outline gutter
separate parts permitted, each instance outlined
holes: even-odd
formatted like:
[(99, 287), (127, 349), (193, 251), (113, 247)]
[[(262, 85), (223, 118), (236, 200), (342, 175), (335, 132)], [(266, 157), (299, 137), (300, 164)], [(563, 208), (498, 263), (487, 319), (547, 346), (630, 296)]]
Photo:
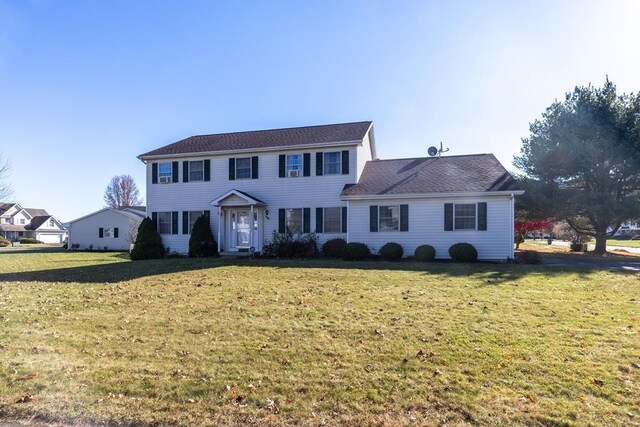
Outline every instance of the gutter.
[(514, 191), (503, 191), (481, 192), (454, 192), (432, 193), (417, 193), (395, 194), (378, 194), (356, 195), (341, 195), (339, 199), (348, 201), (351, 200), (368, 200), (391, 199), (409, 199), (432, 198), (468, 197), (489, 196), (513, 196), (524, 194), (524, 190), (518, 190)]

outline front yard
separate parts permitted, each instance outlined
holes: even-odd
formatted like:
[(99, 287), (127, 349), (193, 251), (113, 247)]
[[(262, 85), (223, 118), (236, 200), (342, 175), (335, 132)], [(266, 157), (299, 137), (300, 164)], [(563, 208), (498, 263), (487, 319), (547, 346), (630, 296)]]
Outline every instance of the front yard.
[(322, 261), (236, 261), (173, 259), (132, 263), (118, 253), (0, 252), (0, 420), (6, 418), (129, 424), (228, 425), (458, 425), (640, 425), (640, 288), (637, 274), (564, 267), (478, 264), (358, 263)]

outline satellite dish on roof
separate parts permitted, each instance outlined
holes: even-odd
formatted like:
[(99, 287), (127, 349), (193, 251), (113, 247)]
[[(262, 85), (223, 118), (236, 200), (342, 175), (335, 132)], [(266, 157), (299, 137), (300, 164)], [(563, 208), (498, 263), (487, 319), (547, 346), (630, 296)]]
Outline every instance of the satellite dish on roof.
[(442, 153), (447, 152), (450, 150), (448, 148), (443, 150), (443, 144), (444, 143), (440, 142), (440, 149), (434, 146), (429, 147), (428, 152), (429, 156), (433, 157), (437, 155), (440, 156)]

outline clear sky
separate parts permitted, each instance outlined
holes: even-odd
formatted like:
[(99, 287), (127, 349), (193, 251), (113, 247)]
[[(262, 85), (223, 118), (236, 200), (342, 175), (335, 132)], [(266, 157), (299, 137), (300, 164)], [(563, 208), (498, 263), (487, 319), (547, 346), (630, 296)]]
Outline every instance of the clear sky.
[(135, 156), (191, 135), (366, 120), (375, 121), (379, 158), (426, 156), (427, 147), (443, 141), (450, 154), (493, 152), (508, 169), (528, 130), (528, 123), (539, 117), (545, 108), (577, 85), (603, 84), (606, 74), (624, 93), (640, 91), (640, 1), (314, 1), (260, 1), (0, 0), (0, 151), (11, 160), (15, 200), (24, 206), (44, 208), (64, 222), (102, 208), (104, 190), (113, 175), (132, 174), (144, 194), (144, 166)]

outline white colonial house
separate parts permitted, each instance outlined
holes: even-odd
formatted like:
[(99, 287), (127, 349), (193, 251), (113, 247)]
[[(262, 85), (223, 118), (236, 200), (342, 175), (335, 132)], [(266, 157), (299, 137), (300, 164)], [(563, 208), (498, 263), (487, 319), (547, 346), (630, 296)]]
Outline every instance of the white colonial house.
[(25, 208), (16, 203), (0, 203), (0, 236), (8, 240), (14, 240), (20, 237), (25, 237), (34, 238), (44, 243), (63, 243), (67, 235), (67, 231), (59, 221), (43, 209)]
[(68, 226), (69, 232), (68, 249), (88, 249), (103, 250), (128, 251), (136, 236), (139, 225), (146, 216), (146, 209), (143, 205), (118, 209), (106, 208), (81, 217), (69, 222)]
[(155, 223), (167, 249), (186, 253), (191, 229), (196, 218), (203, 214), (207, 216), (221, 251), (259, 251), (271, 238), (273, 232), (316, 232), (320, 243), (339, 237), (351, 242), (364, 242), (375, 252), (388, 241), (402, 244), (406, 256), (411, 256), (418, 245), (429, 244), (436, 248), (438, 258), (449, 258), (448, 249), (453, 243), (468, 242), (477, 248), (480, 259), (505, 260), (513, 257), (514, 196), (523, 194), (511, 176), (492, 154), (384, 160), (377, 160), (373, 123), (365, 122), (193, 136), (138, 156), (147, 166), (147, 211)]

